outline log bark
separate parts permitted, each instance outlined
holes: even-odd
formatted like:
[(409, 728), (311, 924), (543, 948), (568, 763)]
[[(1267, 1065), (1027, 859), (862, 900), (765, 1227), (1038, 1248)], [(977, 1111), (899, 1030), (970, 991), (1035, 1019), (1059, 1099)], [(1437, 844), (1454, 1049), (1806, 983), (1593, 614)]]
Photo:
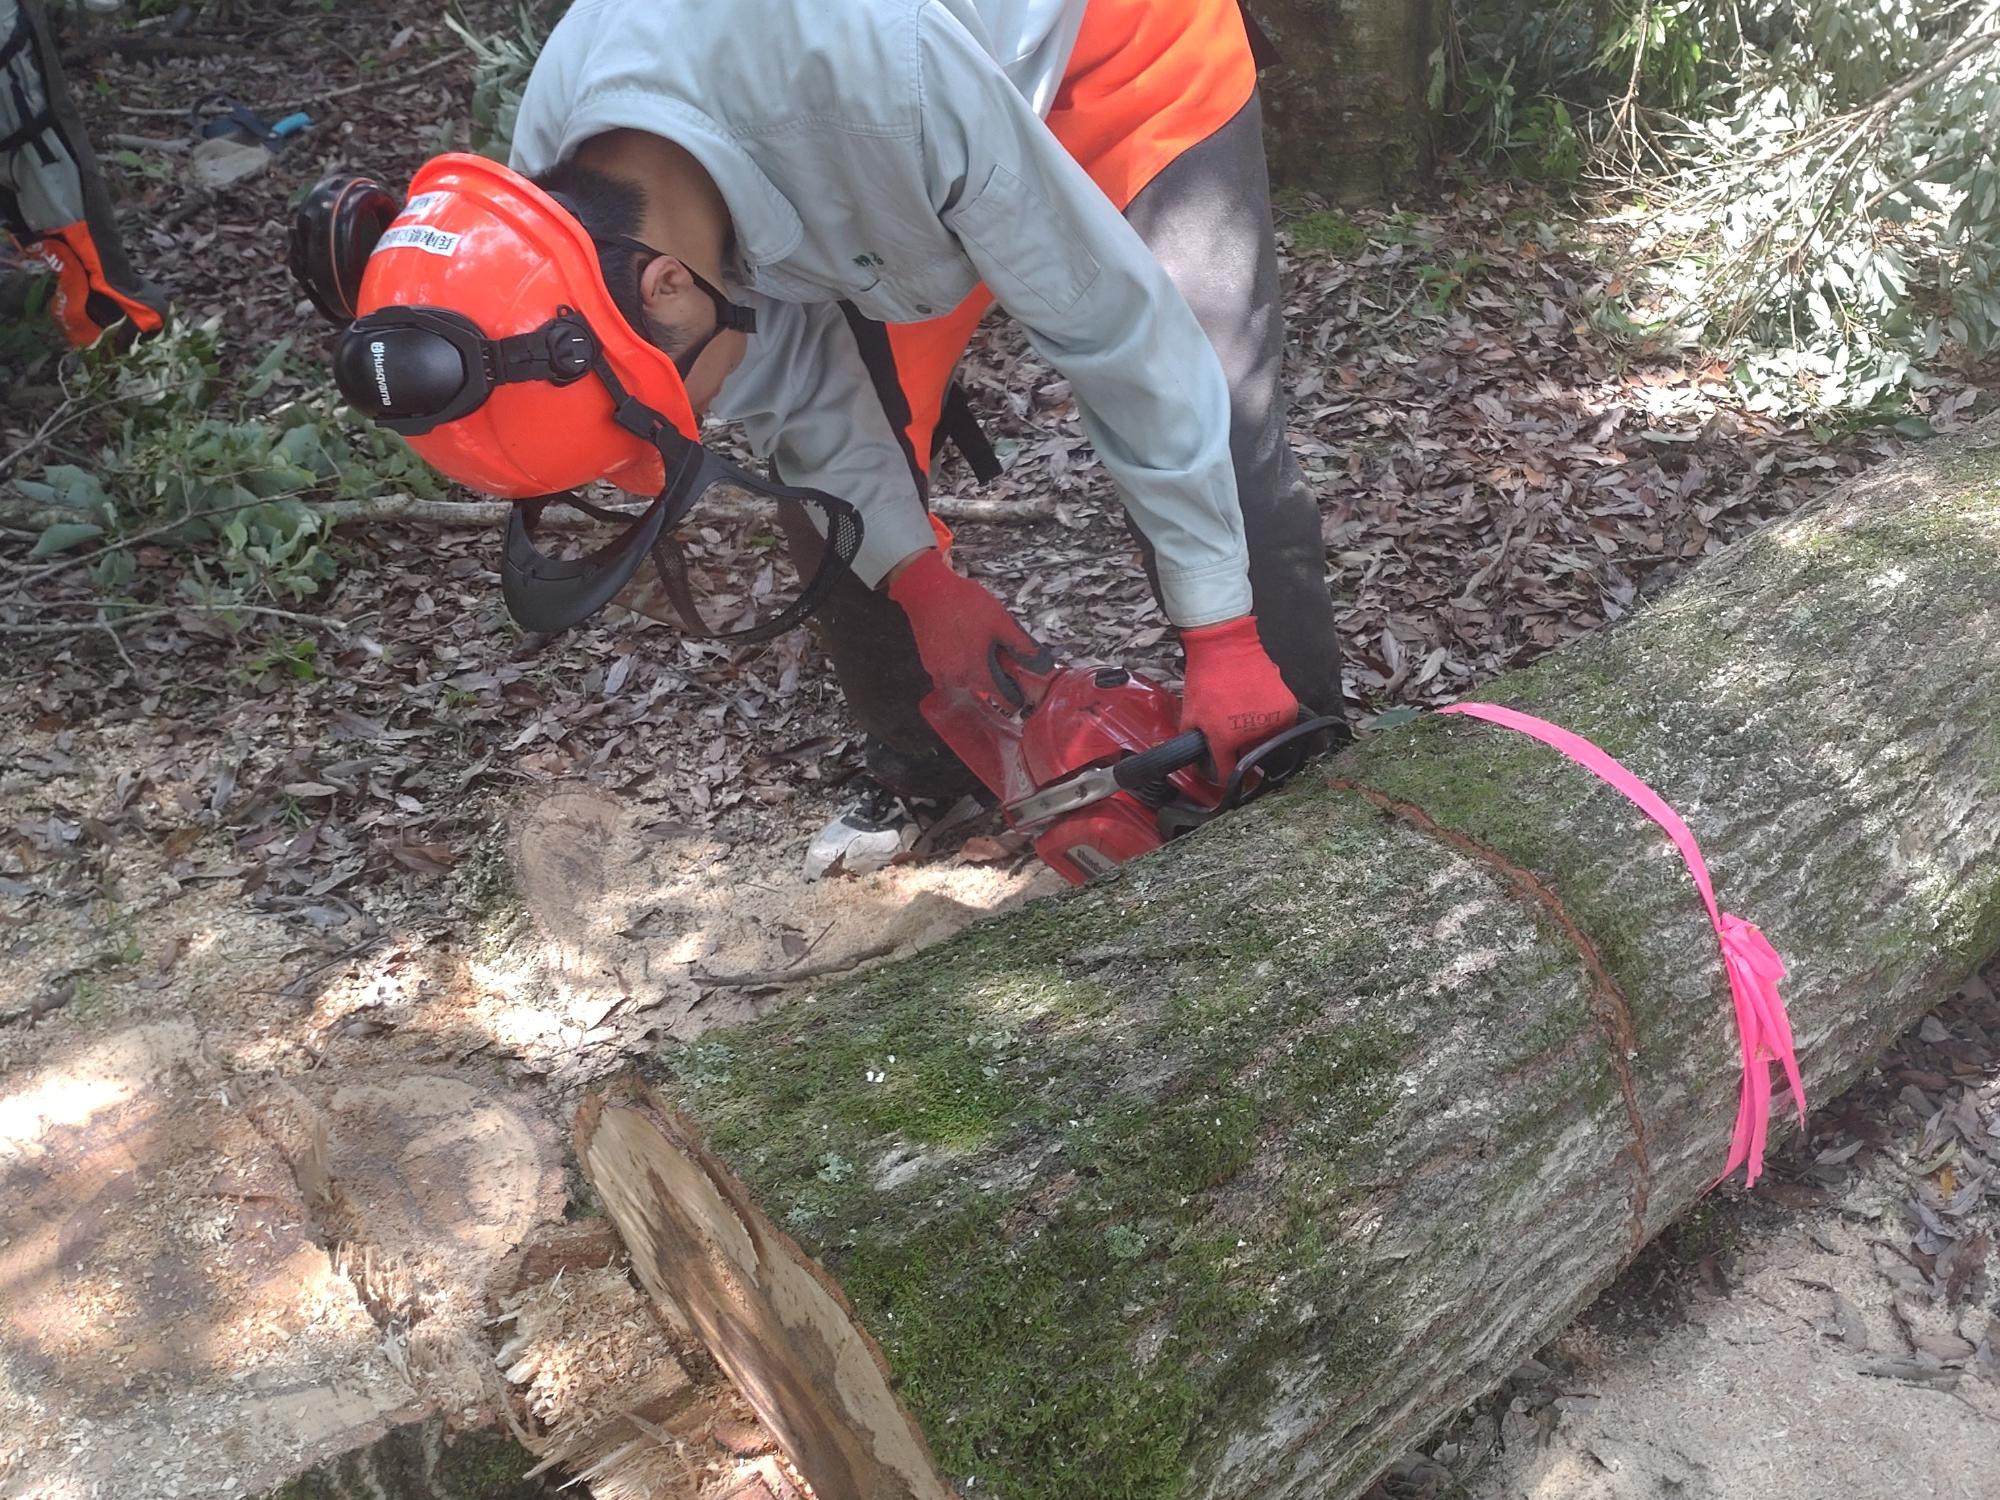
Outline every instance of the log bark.
[(1434, 166), (1440, 133), (1438, 112), (1429, 105), (1434, 53), (1449, 35), (1449, 0), (1251, 0), (1250, 9), (1270, 38), (1280, 59), (1260, 76), (1274, 177), (1289, 185), (1313, 189), (1341, 203), (1373, 202), (1407, 187)]
[[(1352, 1497), (1431, 1426), (1495, 1384), (1571, 1317), (1720, 1172), (1735, 1110), (1738, 1062), (1717, 945), (1677, 855), (1624, 800), (1533, 741), (1469, 721), (1430, 718), (1373, 736), (1314, 778), (1088, 888), (1032, 907), (668, 1055), (665, 1076), (591, 1103), (579, 1117), (579, 1154), (653, 1295), (682, 1308), (823, 1497), (1057, 1496)], [(1701, 836), (1725, 906), (1761, 924), (1793, 970), (1785, 989), (1811, 1089), (1824, 1096), (2000, 942), (2000, 425), (1861, 481), (1720, 556), (1622, 627), (1498, 680), (1483, 694), (1586, 733), (1655, 785)]]

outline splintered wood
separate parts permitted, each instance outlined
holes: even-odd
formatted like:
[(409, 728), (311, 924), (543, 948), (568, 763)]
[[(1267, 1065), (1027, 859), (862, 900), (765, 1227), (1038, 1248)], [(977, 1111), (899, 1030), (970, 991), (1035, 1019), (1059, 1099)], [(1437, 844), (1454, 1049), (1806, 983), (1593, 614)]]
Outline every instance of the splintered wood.
[(569, 1253), (529, 1248), (524, 1273), (550, 1275), (502, 1299), (495, 1325), (504, 1340), (495, 1361), (533, 1427), (527, 1441), (544, 1460), (533, 1473), (556, 1471), (587, 1486), (596, 1500), (721, 1500), (768, 1460), (776, 1445), (689, 1335), (675, 1330), (633, 1285), (608, 1224), (601, 1220), (572, 1232)]

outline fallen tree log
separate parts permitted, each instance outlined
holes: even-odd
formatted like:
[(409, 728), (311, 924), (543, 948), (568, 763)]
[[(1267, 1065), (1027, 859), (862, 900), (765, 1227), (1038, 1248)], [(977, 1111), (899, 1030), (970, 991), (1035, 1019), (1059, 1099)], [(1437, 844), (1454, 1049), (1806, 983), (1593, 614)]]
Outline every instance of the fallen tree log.
[[(578, 1118), (579, 1154), (651, 1293), (684, 1312), (823, 1497), (1351, 1497), (1435, 1423), (1492, 1386), (1564, 1324), (1721, 1170), (1734, 1116), (1739, 1065), (1717, 945), (1677, 855), (1624, 800), (1534, 741), (1474, 722), (1433, 718), (1372, 736), (1327, 771), (1093, 887), (1032, 907), (668, 1055), (666, 1077), (588, 1103)], [(1874, 474), (1716, 558), (1625, 625), (1493, 683), (1482, 693), (1593, 737), (1677, 804), (1702, 838), (1725, 905), (1761, 924), (1793, 970), (1785, 988), (1810, 1088), (1830, 1090), (2000, 941), (2000, 426)]]

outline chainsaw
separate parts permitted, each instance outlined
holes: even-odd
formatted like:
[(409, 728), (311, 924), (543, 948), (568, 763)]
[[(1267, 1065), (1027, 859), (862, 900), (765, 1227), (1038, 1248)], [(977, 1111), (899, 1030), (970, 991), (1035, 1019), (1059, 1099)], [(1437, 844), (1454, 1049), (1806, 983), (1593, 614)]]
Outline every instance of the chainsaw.
[(1031, 835), (1039, 858), (1076, 885), (1220, 817), (1289, 779), (1308, 758), (1316, 737), (1338, 735), (1345, 722), (1337, 717), (1311, 717), (1245, 750), (1225, 784), (1207, 773), (1208, 745), (1200, 730), (1179, 733), (1180, 696), (1152, 678), (1116, 667), (1059, 666), (1049, 650), (1027, 660), (996, 644), (988, 660), (994, 688), (934, 687), (920, 705), (928, 722), (998, 798), (1008, 825)]

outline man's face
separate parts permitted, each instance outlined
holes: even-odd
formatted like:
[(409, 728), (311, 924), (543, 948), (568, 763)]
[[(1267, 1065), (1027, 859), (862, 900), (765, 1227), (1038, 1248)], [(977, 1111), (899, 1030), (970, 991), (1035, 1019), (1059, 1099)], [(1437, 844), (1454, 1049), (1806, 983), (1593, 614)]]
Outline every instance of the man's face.
[(725, 330), (703, 349), (686, 374), (684, 381), (691, 405), (697, 417), (705, 415), (727, 377), (740, 365), (747, 351), (747, 340), (743, 334)]
[(640, 290), (651, 342), (678, 361), (708, 340), (683, 377), (690, 404), (698, 417), (705, 414), (729, 374), (739, 366), (747, 351), (747, 340), (740, 332), (724, 331), (710, 338), (717, 326), (717, 308), (679, 260), (669, 255), (658, 255), (641, 273)]

